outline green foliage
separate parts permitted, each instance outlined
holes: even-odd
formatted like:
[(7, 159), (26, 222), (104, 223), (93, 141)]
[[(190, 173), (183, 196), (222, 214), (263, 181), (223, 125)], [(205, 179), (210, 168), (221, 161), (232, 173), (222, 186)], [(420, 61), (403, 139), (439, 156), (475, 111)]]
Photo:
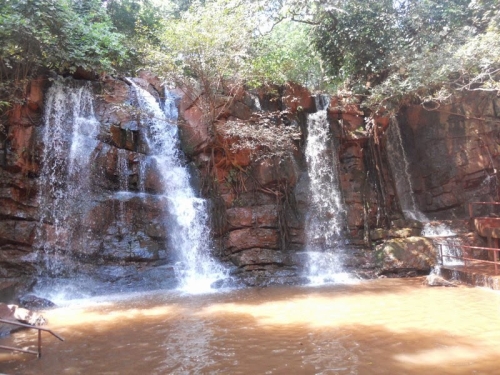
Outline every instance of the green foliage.
[(2, 103), (11, 102), (13, 97), (21, 97), (24, 81), (44, 67), (62, 73), (72, 73), (79, 67), (99, 73), (130, 73), (140, 67), (145, 67), (177, 82), (197, 94), (203, 92), (208, 99), (204, 109), (213, 121), (217, 116), (216, 96), (228, 92), (228, 87), (241, 85), (282, 84), (291, 80), (314, 89), (324, 89), (327, 84), (343, 84), (353, 91), (367, 95), (367, 105), (394, 108), (410, 100), (445, 100), (456, 90), (498, 90), (500, 66), (500, 0), (336, 0), (255, 0), (244, 2), (237, 0), (166, 0), (161, 2), (153, 0), (0, 0), (0, 99)]
[(314, 31), (314, 44), (326, 63), (328, 71), (335, 80), (343, 81), (349, 78), (377, 80), (385, 73), (388, 65), (388, 56), (393, 46), (394, 37), (396, 26), (396, 14), (392, 0), (352, 0), (343, 2), (341, 11), (325, 11), (321, 10), (317, 17), (317, 26)]
[(112, 26), (104, 8), (96, 0), (71, 2), (67, 0), (1, 0), (0, 5), (1, 13), (0, 20), (0, 57), (2, 61), (2, 75), (8, 75), (16, 70), (21, 75), (15, 78), (25, 77), (34, 72), (39, 67), (45, 67), (59, 71), (73, 71), (79, 66), (89, 70), (113, 72), (126, 58), (127, 54), (123, 46), (123, 36), (113, 31)]
[(159, 43), (157, 33), (162, 29), (163, 13), (166, 9), (155, 5), (149, 0), (138, 1), (136, 0), (108, 0), (106, 7), (107, 12), (117, 32), (133, 38), (142, 37), (152, 38), (155, 44)]
[(427, 1), (405, 10), (406, 19), (404, 24), (402, 38), (391, 52), (388, 77), (379, 85), (372, 88), (367, 105), (373, 107), (382, 106), (386, 109), (397, 110), (401, 105), (413, 100), (420, 102), (439, 102), (448, 100), (456, 90), (500, 90), (500, 35), (498, 22), (500, 13), (496, 1), (473, 2), (456, 0), (443, 4), (439, 2)]
[(221, 109), (218, 105), (217, 98), (226, 88), (229, 80), (234, 87), (241, 83), (246, 73), (245, 66), (252, 37), (252, 27), (247, 8), (232, 0), (212, 0), (204, 3), (194, 2), (188, 11), (184, 12), (180, 18), (167, 20), (164, 26), (164, 30), (160, 37), (161, 43), (159, 48), (150, 48), (147, 57), (149, 66), (157, 72), (162, 72), (165, 77), (187, 90), (189, 95), (196, 96), (203, 92), (203, 102), (199, 103), (208, 123), (213, 123)]
[(164, 60), (159, 62), (167, 67), (166, 71), (171, 71), (180, 75), (201, 80), (216, 81), (226, 78), (237, 78), (240, 73), (240, 69), (248, 53), (249, 42), (252, 38), (250, 23), (244, 8), (230, 0), (213, 0), (203, 5), (199, 2), (195, 2), (179, 19), (169, 20), (165, 26), (165, 30), (162, 36), (162, 51), (164, 55)]
[(60, 73), (72, 73), (79, 67), (89, 71), (112, 73), (127, 60), (128, 54), (123, 43), (124, 37), (113, 30), (111, 23), (100, 1), (96, 0), (82, 0), (73, 2), (69, 0), (0, 0), (0, 100), (4, 103), (9, 103), (9, 106), (3, 105), (0, 109), (0, 116), (4, 117), (10, 106), (23, 100), (25, 86), (28, 79), (39, 73), (40, 69), (50, 69)]
[(314, 30), (315, 46), (321, 55), (332, 81), (347, 82), (352, 91), (368, 95), (368, 105), (373, 107), (380, 106), (396, 110), (400, 105), (412, 100), (424, 101), (435, 100), (439, 101), (446, 100), (454, 90), (485, 89), (493, 90), (498, 88), (499, 75), (498, 46), (499, 0), (452, 0), (444, 2), (437, 0), (368, 1), (356, 0), (339, 1), (325, 0), (316, 13), (307, 15), (309, 20), (316, 24)]
[(299, 23), (286, 20), (274, 26), (271, 32), (264, 35), (256, 40), (253, 46), (251, 59), (249, 59), (250, 68), (249, 83), (254, 86), (259, 86), (263, 84), (283, 84), (289, 81), (297, 82), (314, 89), (321, 89), (323, 80), (322, 62), (317, 53), (313, 48), (311, 41), (311, 26), (303, 23)]

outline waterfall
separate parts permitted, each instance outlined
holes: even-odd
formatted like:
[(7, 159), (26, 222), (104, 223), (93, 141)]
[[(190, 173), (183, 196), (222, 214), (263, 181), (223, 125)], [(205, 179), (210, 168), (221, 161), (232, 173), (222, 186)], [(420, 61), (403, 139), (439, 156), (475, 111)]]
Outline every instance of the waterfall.
[[(450, 229), (446, 224), (434, 222), (426, 222), (422, 231), (422, 236), (432, 239), (435, 244), (440, 247), (440, 251), (443, 258), (443, 266), (464, 265), (463, 261), (455, 258), (462, 256), (461, 246), (462, 244), (460, 239), (455, 232)], [(432, 272), (439, 274), (439, 266)]]
[(428, 217), (417, 208), (410, 172), (410, 166), (407, 155), (404, 148), (400, 128), (397, 119), (392, 116), (387, 135), (388, 158), (393, 174), (401, 208), (406, 219), (410, 219), (417, 220), (425, 224), (422, 232), (422, 236), (432, 238), (435, 243), (440, 246), (443, 257), (443, 265), (456, 265), (463, 264), (463, 262), (446, 256), (457, 256), (461, 254), (460, 241), (449, 227), (443, 223), (435, 223), (430, 221)]
[(145, 90), (133, 84), (133, 89), (136, 94), (141, 113), (142, 126), (147, 130), (145, 137), (150, 150), (150, 156), (155, 162), (160, 174), (165, 196), (168, 202), (168, 215), (165, 219), (168, 223), (171, 246), (176, 250), (178, 257), (176, 271), (180, 280), (180, 289), (193, 293), (211, 290), (211, 284), (216, 281), (225, 277), (223, 268), (210, 255), (211, 245), (208, 218), (207, 202), (203, 198), (196, 197), (193, 189), (190, 184), (188, 170), (181, 160), (177, 124), (177, 110), (173, 96), (167, 92), (163, 111), (154, 97)]
[(63, 259), (70, 243), (73, 226), (77, 225), (75, 213), (81, 210), (88, 202), (88, 197), (92, 186), (89, 166), (91, 162), (92, 152), (98, 144), (97, 137), (99, 130), (99, 124), (94, 115), (93, 97), (88, 85), (73, 86), (70, 82), (57, 80), (48, 91), (45, 106), (43, 136), (44, 151), (42, 157), (39, 184), (39, 205), (41, 214), (35, 240), (35, 245), (38, 249), (38, 256), (48, 273), (57, 276), (68, 271)]
[(322, 110), (308, 116), (308, 134), (306, 148), (306, 158), (310, 180), (311, 202), (311, 208), (307, 220), (307, 242), (309, 251), (323, 251), (334, 248), (342, 239), (341, 235), (343, 223), (342, 217), (344, 213), (337, 172), (338, 164), (333, 141), (330, 133), (326, 110)]
[(387, 135), (387, 139), (388, 157), (395, 181), (396, 189), (398, 193), (401, 208), (406, 219), (411, 219), (425, 222), (429, 220), (426, 217), (417, 207), (414, 195), (414, 191), (410, 173), (410, 167), (404, 147), (399, 124), (396, 118), (392, 116)]
[(333, 251), (344, 245), (343, 231), (345, 212), (342, 202), (342, 198), (339, 186), (338, 167), (337, 155), (334, 141), (331, 134), (326, 109), (322, 109), (317, 112), (308, 116), (308, 133), (305, 151), (310, 185), (310, 206), (306, 221), (306, 248), (307, 252), (306, 269), (306, 275), (313, 284), (319, 284), (332, 281), (339, 281), (346, 276), (342, 272), (342, 266), (340, 256)]

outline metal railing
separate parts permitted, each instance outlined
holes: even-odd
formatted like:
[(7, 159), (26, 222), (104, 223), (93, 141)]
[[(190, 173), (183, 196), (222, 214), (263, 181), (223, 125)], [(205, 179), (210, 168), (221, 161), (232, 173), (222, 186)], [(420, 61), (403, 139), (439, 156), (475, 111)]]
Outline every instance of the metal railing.
[[(496, 248), (483, 247), (460, 245), (456, 245), (464, 250), (465, 250), (461, 256), (451, 255), (444, 255), (442, 251), (442, 246), (443, 245), (439, 244), (439, 253), (441, 261), (442, 266), (444, 263), (444, 258), (456, 259), (464, 262), (464, 266), (466, 271), (470, 268), (470, 262), (489, 264), (494, 264), (495, 274), (498, 274), (498, 270), (500, 266), (498, 252), (500, 252), (500, 249)], [(493, 261), (474, 258), (468, 251), (469, 250), (479, 250), (493, 252)]]
[(51, 334), (60, 340), (64, 342), (64, 339), (49, 329), (39, 327), (21, 323), (9, 320), (1, 319), (0, 318), (0, 322), (26, 328), (38, 330), (38, 350), (36, 351), (31, 350), (12, 347), (0, 345), (0, 349), (3, 349), (13, 351), (17, 351), (37, 355), (38, 358), (40, 358), (42, 354), (41, 347), (42, 349), (42, 337), (41, 332), (43, 331), (47, 332)]

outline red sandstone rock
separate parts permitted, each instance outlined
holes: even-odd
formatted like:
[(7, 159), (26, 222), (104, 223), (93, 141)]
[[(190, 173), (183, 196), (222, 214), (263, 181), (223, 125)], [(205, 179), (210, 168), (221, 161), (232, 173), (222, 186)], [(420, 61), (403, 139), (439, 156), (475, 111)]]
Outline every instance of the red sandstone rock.
[(163, 87), (162, 82), (159, 78), (158, 76), (147, 70), (140, 70), (138, 73), (138, 77), (145, 81), (155, 88), (156, 91), (162, 95), (164, 90)]
[(253, 265), (284, 264), (287, 260), (287, 258), (281, 251), (265, 249), (255, 248), (253, 249), (243, 250), (242, 252), (235, 254), (231, 255), (231, 260), (235, 265), (239, 267), (243, 267)]
[(299, 172), (296, 163), (289, 158), (285, 159), (275, 156), (277, 157), (268, 158), (261, 160), (254, 168), (254, 176), (259, 183), (263, 186), (270, 185), (286, 181), (289, 186), (294, 186), (297, 182)]
[(162, 176), (159, 174), (155, 159), (152, 159), (149, 165), (147, 165), (145, 173), (145, 179), (144, 183), (146, 191), (153, 193), (159, 193), (163, 191), (163, 184), (161, 180)]
[(284, 88), (283, 97), (282, 101), (284, 106), (293, 113), (296, 113), (299, 109), (305, 112), (314, 112), (316, 109), (315, 102), (309, 90), (306, 88), (294, 83), (287, 83)]
[(233, 253), (235, 253), (245, 249), (255, 248), (279, 249), (278, 240), (278, 234), (277, 230), (260, 228), (247, 228), (232, 231), (230, 232), (225, 246)]
[(364, 116), (364, 114), (361, 110), (358, 104), (351, 103), (347, 103), (342, 105), (342, 111), (344, 114), (348, 114), (358, 116)]
[(242, 207), (231, 208), (226, 211), (227, 218), (230, 228), (239, 228), (255, 226), (262, 228), (268, 227), (275, 228), (277, 225), (277, 214), (275, 205), (263, 205), (265, 206)]
[(387, 129), (390, 123), (390, 118), (387, 116), (375, 116), (374, 119), (376, 125), (381, 127), (381, 133)]
[(46, 77), (40, 76), (35, 79), (31, 81), (28, 86), (27, 104), (30, 110), (35, 111), (40, 111), (43, 104), (44, 97), (43, 92), (46, 81)]
[(352, 203), (348, 205), (347, 225), (348, 223), (349, 228), (353, 227), (357, 227), (359, 228), (363, 226), (364, 222), (364, 216), (363, 207), (361, 203)]
[(231, 115), (239, 119), (244, 120), (248, 120), (251, 116), (252, 113), (250, 108), (243, 103), (239, 101), (233, 101), (228, 110), (230, 114)]
[(25, 173), (38, 171), (38, 165), (33, 161), (35, 161), (31, 154), (34, 151), (33, 148), (34, 126), (25, 126), (18, 124), (9, 127), (9, 134), (8, 136), (11, 140), (10, 144), (11, 150), (15, 158), (9, 166), (10, 169), (16, 172), (21, 172)]
[(123, 147), (122, 131), (120, 127), (116, 126), (111, 126), (110, 129), (111, 139), (113, 143), (116, 147)]
[(209, 130), (202, 111), (198, 106), (194, 105), (180, 114), (185, 121), (179, 123), (181, 140), (183, 144), (183, 148), (187, 154), (193, 153), (203, 145), (206, 145), (209, 140)]
[(364, 124), (364, 119), (361, 115), (346, 113), (342, 115), (343, 123), (345, 128), (349, 131), (353, 131), (363, 126)]
[[(7, 198), (0, 197), (0, 216), (4, 216), (6, 218), (31, 219), (35, 218), (37, 213), (37, 208), (33, 206), (29, 206), (22, 203), (27, 203), (24, 196), (16, 199), (11, 197), (14, 196), (19, 195), (18, 189), (10, 189), (0, 189), (2, 195), (6, 194)], [(12, 192), (10, 194), (5, 190), (9, 190)]]
[(122, 103), (126, 102), (129, 98), (130, 92), (130, 87), (124, 82), (120, 80), (113, 79), (109, 79), (104, 81), (103, 94), (103, 98), (106, 102), (111, 103)]
[(34, 240), (35, 232), (36, 222), (31, 221), (17, 220), (10, 220), (6, 221), (0, 221), (0, 243), (6, 241), (20, 244), (25, 245), (32, 245)]
[(253, 225), (253, 220), (252, 207), (237, 207), (235, 208), (231, 208), (226, 211), (227, 219), (229, 227), (234, 229), (238, 228), (249, 227)]

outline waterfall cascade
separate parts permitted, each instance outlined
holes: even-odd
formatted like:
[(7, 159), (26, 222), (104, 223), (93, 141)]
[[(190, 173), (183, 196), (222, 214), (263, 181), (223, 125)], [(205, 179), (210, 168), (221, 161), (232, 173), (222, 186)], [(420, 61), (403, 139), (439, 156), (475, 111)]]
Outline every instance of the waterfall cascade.
[[(148, 149), (148, 155), (100, 143), (99, 138), (102, 126), (94, 113), (94, 98), (90, 85), (68, 80), (55, 82), (48, 91), (45, 108), (43, 135), (44, 152), (42, 156), (39, 189), (40, 218), (36, 238), (41, 279), (37, 288), (41, 294), (51, 294), (51, 299), (73, 298), (75, 289), (67, 285), (85, 284), (89, 292), (75, 293), (79, 296), (95, 293), (98, 286), (95, 280), (116, 280), (115, 275), (129, 277), (123, 281), (133, 290), (135, 281), (153, 287), (156, 281), (146, 282), (141, 275), (133, 276), (130, 266), (115, 267), (116, 260), (160, 260), (160, 264), (175, 261), (175, 274), (181, 289), (192, 293), (209, 291), (213, 282), (224, 277), (223, 267), (210, 257), (211, 245), (206, 201), (196, 196), (190, 184), (188, 171), (182, 160), (177, 132), (177, 110), (173, 96), (168, 94), (163, 110), (151, 94), (132, 83), (132, 89), (139, 107), (142, 126), (137, 128)], [(161, 186), (152, 194), (146, 191), (146, 177), (147, 173), (157, 175)], [(86, 249), (90, 245), (88, 265), (80, 264), (78, 258), (87, 256)], [(103, 263), (102, 273), (96, 274), (94, 268)], [(167, 239), (171, 245), (168, 252), (164, 244)], [(58, 282), (62, 278), (71, 278), (71, 282)], [(106, 259), (111, 259), (111, 265), (107, 266)], [(166, 285), (159, 278), (158, 285)], [(154, 273), (153, 280), (159, 277)]]
[[(444, 223), (435, 223), (427, 221), (424, 225), (422, 232), (422, 236), (431, 238), (436, 245), (440, 247), (440, 250), (443, 257), (443, 266), (463, 265), (463, 261), (455, 258), (458, 257), (462, 254), (461, 247), (461, 241), (457, 234)], [(434, 272), (439, 273), (439, 269), (435, 269)]]
[(195, 196), (193, 189), (190, 184), (188, 171), (181, 161), (181, 157), (179, 149), (178, 129), (176, 125), (177, 117), (177, 110), (174, 96), (167, 92), (163, 111), (152, 94), (134, 84), (133, 86), (142, 114), (142, 124), (147, 130), (145, 137), (150, 150), (150, 155), (155, 161), (160, 174), (165, 196), (168, 200), (168, 220), (171, 244), (176, 250), (179, 260), (175, 267), (181, 283), (180, 289), (193, 293), (211, 290), (211, 284), (216, 281), (225, 277), (223, 267), (210, 256), (211, 243), (208, 222), (207, 201)]
[(422, 236), (432, 238), (435, 243), (440, 247), (442, 252), (444, 265), (451, 265), (464, 264), (462, 262), (446, 256), (456, 256), (460, 254), (460, 239), (458, 239), (456, 233), (443, 223), (435, 223), (430, 221), (428, 217), (419, 210), (415, 200), (413, 186), (410, 173), (410, 165), (406, 154), (398, 121), (394, 116), (390, 124), (387, 135), (388, 158), (393, 174), (401, 208), (406, 219), (416, 220), (424, 223), (424, 227), (422, 231)]
[[(342, 271), (342, 263), (339, 255), (333, 252), (344, 245), (343, 231), (345, 214), (339, 185), (338, 170), (338, 164), (335, 144), (330, 131), (330, 127), (327, 117), (327, 112), (326, 108), (308, 116), (308, 133), (305, 151), (310, 183), (310, 206), (306, 221), (306, 246), (307, 254), (306, 275), (312, 284), (321, 284), (325, 282), (333, 282), (345, 280), (346, 276)], [(321, 103), (317, 103), (317, 108), (322, 108)]]
[(389, 163), (393, 172), (393, 176), (398, 194), (401, 208), (406, 219), (411, 219), (424, 222), (428, 221), (427, 217), (418, 209), (415, 199), (413, 186), (410, 171), (410, 165), (403, 145), (403, 141), (398, 121), (395, 117), (392, 117), (387, 134), (387, 143)]
[(50, 274), (57, 276), (65, 273), (67, 266), (62, 259), (71, 239), (72, 234), (71, 230), (77, 223), (78, 214), (89, 202), (89, 197), (92, 187), (90, 170), (89, 166), (92, 155), (88, 150), (94, 150), (98, 143), (96, 139), (99, 129), (99, 124), (94, 115), (93, 96), (88, 85), (72, 86), (69, 82), (60, 80), (55, 82), (48, 91), (45, 106), (43, 143), (45, 147), (42, 158), (40, 176), (39, 189), (40, 222), (35, 240), (39, 258), (43, 261), (45, 270)]

